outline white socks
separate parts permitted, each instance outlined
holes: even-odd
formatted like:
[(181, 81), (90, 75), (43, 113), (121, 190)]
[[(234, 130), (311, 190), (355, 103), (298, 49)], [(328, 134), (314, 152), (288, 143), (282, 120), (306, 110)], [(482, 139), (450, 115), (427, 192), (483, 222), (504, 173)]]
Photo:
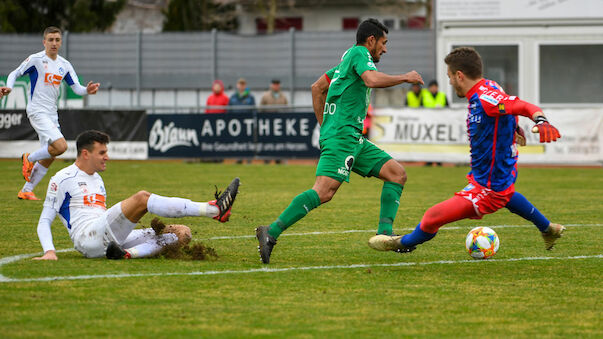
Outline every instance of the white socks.
[(44, 177), (48, 170), (49, 169), (45, 167), (38, 162), (36, 162), (32, 170), (32, 172), (30, 182), (26, 182), (23, 187), (22, 190), (24, 192), (32, 192), (37, 185), (42, 179)]
[(50, 153), (48, 151), (48, 146), (39, 149), (33, 152), (28, 156), (28, 160), (31, 162), (35, 162), (41, 160), (48, 159), (52, 157)]
[(203, 216), (212, 217), (218, 215), (218, 207), (202, 203), (194, 202), (188, 199), (173, 197), (163, 197), (152, 193), (147, 202), (147, 208), (149, 212), (164, 217), (170, 217), (172, 218), (190, 216)]

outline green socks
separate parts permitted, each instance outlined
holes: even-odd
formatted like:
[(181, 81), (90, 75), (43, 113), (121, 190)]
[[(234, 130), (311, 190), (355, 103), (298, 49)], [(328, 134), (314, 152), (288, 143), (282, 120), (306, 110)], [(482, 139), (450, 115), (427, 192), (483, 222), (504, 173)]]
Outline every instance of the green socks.
[[(273, 237), (277, 239), (283, 231), (305, 216), (309, 212), (320, 205), (320, 199), (317, 192), (312, 189), (310, 189), (296, 196), (289, 205), (282, 213), (275, 222), (270, 225), (268, 233)], [(390, 225), (390, 233), (391, 231), (391, 223)]]
[(401, 194), (403, 189), (403, 185), (393, 182), (384, 182), (381, 197), (381, 205), (377, 235), (378, 234), (392, 235), (393, 231), (393, 223), (399, 207)]

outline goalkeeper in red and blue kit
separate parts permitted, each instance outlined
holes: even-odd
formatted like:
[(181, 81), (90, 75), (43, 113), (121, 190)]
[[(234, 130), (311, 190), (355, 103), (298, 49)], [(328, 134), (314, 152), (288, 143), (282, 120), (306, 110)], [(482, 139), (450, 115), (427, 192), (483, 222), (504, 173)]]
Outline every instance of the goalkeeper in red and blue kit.
[(459, 97), (465, 97), (469, 100), (467, 123), (471, 160), (471, 170), (467, 176), (469, 184), (451, 198), (428, 209), (413, 232), (404, 236), (388, 235), (376, 235), (369, 240), (369, 247), (383, 251), (410, 252), (418, 245), (433, 238), (441, 226), (456, 221), (468, 218), (479, 219), (504, 207), (516, 214), (534, 223), (541, 233), (547, 250), (552, 249), (557, 239), (562, 235), (566, 227), (548, 221), (525, 197), (515, 190), (514, 184), (517, 177), (517, 158), (516, 133), (522, 136), (523, 132), (518, 126), (519, 115), (532, 119), (536, 124), (532, 132), (539, 133), (541, 144), (555, 141), (561, 137), (558, 130), (549, 123), (539, 107), (513, 96), (508, 96), (497, 83), (483, 78), (481, 57), (473, 48), (459, 47), (449, 53), (445, 59), (450, 83)]

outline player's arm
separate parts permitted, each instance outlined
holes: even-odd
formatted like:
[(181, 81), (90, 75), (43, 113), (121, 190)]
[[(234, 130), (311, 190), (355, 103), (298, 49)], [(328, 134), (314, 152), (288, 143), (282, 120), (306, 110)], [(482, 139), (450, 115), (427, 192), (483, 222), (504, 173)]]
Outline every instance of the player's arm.
[(82, 86), (79, 81), (79, 79), (74, 69), (70, 63), (69, 65), (69, 69), (64, 79), (76, 94), (82, 96), (88, 94), (92, 95), (97, 93), (101, 83), (94, 83), (91, 81), (89, 81), (86, 87)]
[(384, 88), (393, 86), (404, 83), (417, 83), (424, 84), (423, 80), (420, 74), (415, 71), (414, 70), (405, 74), (395, 75), (391, 75), (374, 70), (367, 70), (362, 73), (361, 77), (367, 87), (372, 88)]
[(45, 205), (40, 216), (37, 229), (38, 236), (44, 252), (44, 255), (40, 257), (34, 257), (33, 260), (58, 260), (56, 254), (51, 231), (51, 224), (57, 214), (53, 207)]
[(57, 260), (57, 258), (53, 241), (51, 229), (51, 225), (64, 201), (65, 194), (57, 183), (54, 176), (49, 182), (46, 197), (44, 203), (42, 212), (40, 216), (37, 228), (37, 233), (44, 252), (44, 256), (33, 258), (35, 260)]
[(322, 125), (323, 117), (324, 106), (326, 101), (330, 80), (326, 74), (322, 74), (311, 86), (312, 97), (313, 109), (315, 113), (316, 118), (320, 125)]
[(498, 101), (491, 97), (487, 98), (482, 98), (483, 94), (480, 98), (483, 106), (487, 114), (491, 116), (510, 114), (520, 116), (524, 116), (530, 119), (536, 123), (532, 130), (533, 133), (540, 133), (540, 143), (556, 141), (561, 136), (557, 128), (550, 124), (542, 111), (538, 106), (513, 96), (506, 96), (502, 99)]
[(25, 70), (32, 66), (32, 61), (30, 57), (21, 63), (21, 65), (14, 70), (8, 75), (6, 85), (5, 87), (0, 87), (0, 99), (4, 96), (9, 94), (14, 86), (16, 79), (24, 75)]

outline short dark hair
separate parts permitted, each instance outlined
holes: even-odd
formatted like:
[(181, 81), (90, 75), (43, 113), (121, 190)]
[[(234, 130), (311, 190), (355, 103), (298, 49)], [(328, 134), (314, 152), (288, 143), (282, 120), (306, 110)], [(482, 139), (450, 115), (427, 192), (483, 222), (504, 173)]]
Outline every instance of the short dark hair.
[(383, 24), (376, 19), (372, 18), (363, 21), (359, 26), (357, 30), (356, 37), (356, 44), (364, 44), (370, 36), (374, 36), (377, 40), (385, 35), (385, 33), (388, 33), (388, 28)]
[(54, 26), (50, 26), (46, 28), (43, 33), (43, 37), (46, 38), (47, 34), (54, 33), (59, 33), (62, 37), (62, 32), (60, 28)]
[(472, 80), (482, 77), (483, 69), (482, 59), (478, 52), (473, 47), (457, 47), (447, 55), (444, 60), (445, 62), (453, 73), (460, 71)]
[(88, 130), (83, 132), (77, 136), (76, 141), (77, 157), (81, 154), (82, 150), (85, 149), (91, 152), (94, 147), (94, 143), (97, 142), (104, 145), (108, 144), (110, 141), (110, 137), (105, 133), (95, 130)]

